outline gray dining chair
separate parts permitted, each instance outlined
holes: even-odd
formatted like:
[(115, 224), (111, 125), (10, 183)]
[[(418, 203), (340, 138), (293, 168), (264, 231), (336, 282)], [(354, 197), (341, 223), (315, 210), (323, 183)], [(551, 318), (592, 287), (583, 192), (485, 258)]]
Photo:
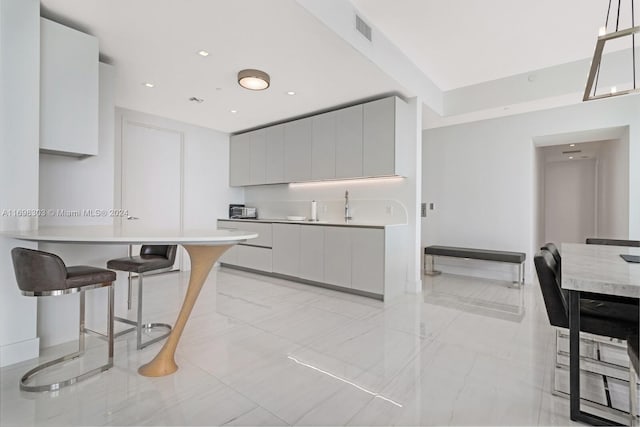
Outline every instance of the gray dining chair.
[[(24, 248), (16, 247), (11, 252), (15, 275), (18, 286), (23, 295), (39, 297), (56, 296), (80, 293), (79, 338), (77, 351), (39, 365), (25, 373), (20, 380), (20, 389), (28, 392), (45, 391), (54, 391), (81, 381), (110, 369), (113, 365), (114, 292), (113, 283), (116, 279), (116, 273), (110, 270), (89, 266), (67, 266), (59, 256), (46, 252)], [(76, 376), (47, 384), (29, 385), (30, 380), (42, 371), (80, 357), (84, 354), (85, 347), (85, 313), (85, 290), (108, 288), (107, 352), (107, 363)]]

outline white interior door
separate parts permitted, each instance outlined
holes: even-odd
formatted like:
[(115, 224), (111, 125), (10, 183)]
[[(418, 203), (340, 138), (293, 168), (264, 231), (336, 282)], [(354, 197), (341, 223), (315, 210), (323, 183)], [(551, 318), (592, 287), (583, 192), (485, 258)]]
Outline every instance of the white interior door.
[[(166, 228), (179, 229), (182, 225), (182, 151), (182, 133), (169, 129), (162, 129), (135, 122), (124, 121), (122, 135), (122, 180), (121, 205), (135, 221), (145, 228), (160, 229)], [(179, 250), (174, 269), (180, 268), (180, 252)], [(139, 253), (140, 247), (136, 245), (133, 249), (133, 254)]]
[(584, 243), (586, 238), (596, 236), (596, 161), (593, 159), (579, 160), (550, 162), (545, 165), (545, 241), (558, 244), (563, 242), (572, 243)]

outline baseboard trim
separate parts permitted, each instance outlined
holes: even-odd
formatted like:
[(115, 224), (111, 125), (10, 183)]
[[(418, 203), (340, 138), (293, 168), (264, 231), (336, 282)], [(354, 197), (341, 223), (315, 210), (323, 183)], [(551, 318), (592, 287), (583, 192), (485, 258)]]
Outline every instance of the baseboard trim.
[(37, 337), (32, 339), (0, 346), (0, 367), (8, 366), (16, 363), (35, 358), (39, 356), (39, 338)]

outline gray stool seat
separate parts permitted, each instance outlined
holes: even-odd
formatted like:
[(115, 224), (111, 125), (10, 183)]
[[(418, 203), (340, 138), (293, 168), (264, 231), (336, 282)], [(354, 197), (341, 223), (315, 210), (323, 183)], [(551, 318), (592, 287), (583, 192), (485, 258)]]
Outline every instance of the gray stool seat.
[[(52, 391), (71, 385), (107, 370), (113, 366), (113, 331), (114, 317), (113, 313), (114, 303), (113, 283), (116, 278), (116, 273), (105, 269), (89, 266), (66, 266), (60, 257), (54, 254), (25, 248), (15, 247), (11, 252), (15, 275), (18, 286), (23, 295), (41, 297), (62, 295), (80, 292), (79, 338), (78, 351), (47, 362), (37, 366), (23, 375), (20, 381), (20, 389), (26, 391)], [(89, 331), (85, 328), (85, 290), (108, 287), (108, 309), (107, 330), (108, 352), (106, 364), (87, 371), (77, 376), (56, 382), (42, 385), (29, 385), (28, 382), (37, 374), (46, 369), (79, 357), (83, 355), (85, 347), (84, 334)]]
[(66, 285), (67, 283), (68, 288), (81, 287), (103, 282), (112, 282), (116, 280), (116, 273), (113, 271), (95, 267), (82, 265), (78, 266), (71, 266), (66, 268), (67, 272)]
[[(131, 273), (138, 273), (138, 296), (137, 319), (134, 321), (126, 318), (116, 317), (115, 319), (120, 322), (132, 325), (133, 327), (117, 333), (115, 337), (125, 334), (129, 332), (136, 331), (136, 346), (138, 350), (167, 337), (171, 331), (171, 325), (163, 323), (151, 323), (143, 324), (142, 319), (143, 279), (144, 273), (155, 272), (169, 271), (174, 264), (177, 251), (177, 245), (142, 245), (139, 256), (130, 256), (109, 260), (106, 267), (116, 270), (129, 272), (129, 302), (131, 298)], [(142, 342), (142, 329), (148, 329), (161, 328), (165, 330), (163, 334), (147, 341)]]
[(143, 273), (172, 267), (174, 262), (175, 261), (164, 256), (150, 255), (143, 255), (138, 256), (126, 257), (109, 260), (107, 264), (107, 268), (136, 273)]

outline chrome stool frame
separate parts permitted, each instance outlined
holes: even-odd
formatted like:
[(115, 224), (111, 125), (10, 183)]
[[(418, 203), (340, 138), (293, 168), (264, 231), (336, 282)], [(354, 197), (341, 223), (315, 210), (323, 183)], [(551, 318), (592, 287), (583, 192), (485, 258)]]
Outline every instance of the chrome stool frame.
[[(78, 351), (55, 359), (37, 366), (23, 375), (20, 381), (20, 389), (29, 392), (54, 391), (81, 381), (105, 371), (113, 367), (113, 360), (114, 346), (113, 342), (114, 336), (113, 332), (114, 326), (114, 293), (113, 282), (106, 282), (96, 284), (62, 290), (58, 290), (37, 292), (31, 292), (21, 291), (22, 295), (39, 297), (44, 296), (56, 296), (76, 293), (80, 292), (80, 307)], [(85, 328), (85, 291), (87, 290), (103, 288), (108, 286), (108, 320), (107, 327), (108, 355), (107, 363), (69, 379), (44, 385), (28, 385), (27, 382), (40, 372), (50, 367), (78, 358), (84, 354), (85, 350), (85, 339), (84, 334), (89, 331)]]
[[(132, 289), (132, 273), (138, 274), (138, 292), (136, 321), (123, 317), (115, 317), (116, 321), (132, 326), (132, 327), (118, 332), (114, 335), (117, 337), (136, 330), (136, 348), (140, 350), (167, 337), (171, 332), (172, 326), (165, 323), (143, 323), (142, 317), (143, 309), (143, 290), (144, 276), (162, 273), (171, 271), (174, 263), (177, 249), (177, 245), (142, 245), (139, 257), (132, 257), (132, 246), (129, 244), (129, 250), (128, 257), (109, 260), (106, 267), (115, 270), (128, 272), (128, 301), (127, 305), (129, 310), (131, 309)], [(166, 330), (161, 335), (143, 342), (142, 337), (143, 330), (157, 329), (155, 328)]]
[[(138, 273), (138, 286), (137, 309), (137, 320), (135, 321), (125, 318), (116, 316), (114, 320), (133, 326), (133, 327), (118, 332), (114, 336), (115, 338), (136, 330), (136, 348), (139, 350), (165, 338), (170, 334), (172, 327), (171, 325), (164, 323), (143, 323), (142, 319), (143, 281), (144, 273)], [(161, 335), (149, 340), (142, 342), (142, 330), (158, 328), (166, 329), (166, 332)], [(156, 274), (170, 271), (172, 268), (165, 268), (167, 269), (153, 270), (153, 273)], [(131, 295), (131, 287), (132, 275), (129, 271), (129, 295)], [(130, 308), (130, 298), (127, 306)]]

